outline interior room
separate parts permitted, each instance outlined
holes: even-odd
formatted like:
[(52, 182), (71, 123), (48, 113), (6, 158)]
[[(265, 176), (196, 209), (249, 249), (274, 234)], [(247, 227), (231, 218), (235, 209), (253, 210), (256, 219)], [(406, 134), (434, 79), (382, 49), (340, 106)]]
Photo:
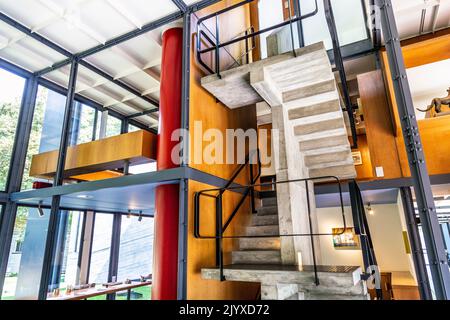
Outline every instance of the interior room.
[(446, 138), (450, 130), (450, 0), (160, 0), (150, 2), (143, 0), (0, 0), (0, 300), (444, 300), (450, 300), (450, 144)]

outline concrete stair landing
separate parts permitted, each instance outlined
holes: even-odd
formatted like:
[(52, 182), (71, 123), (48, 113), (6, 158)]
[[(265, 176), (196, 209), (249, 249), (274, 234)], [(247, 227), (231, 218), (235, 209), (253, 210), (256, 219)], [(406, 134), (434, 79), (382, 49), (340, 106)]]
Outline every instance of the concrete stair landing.
[[(316, 286), (314, 282), (313, 266), (303, 266), (302, 271), (296, 266), (282, 265), (280, 248), (282, 243), (279, 237), (270, 237), (266, 235), (279, 235), (279, 230), (277, 208), (277, 199), (273, 197), (266, 197), (261, 199), (261, 206), (256, 214), (252, 215), (252, 224), (246, 228), (247, 235), (251, 236), (258, 235), (266, 236), (259, 238), (239, 238), (239, 250), (231, 252), (232, 264), (224, 267), (224, 275), (227, 281), (257, 282), (261, 283), (261, 299), (268, 300), (367, 300), (368, 296), (365, 283), (360, 280), (361, 269), (358, 267), (318, 266), (318, 270), (320, 285)], [(212, 280), (219, 280), (220, 270), (216, 267), (202, 268), (201, 273), (203, 279)]]

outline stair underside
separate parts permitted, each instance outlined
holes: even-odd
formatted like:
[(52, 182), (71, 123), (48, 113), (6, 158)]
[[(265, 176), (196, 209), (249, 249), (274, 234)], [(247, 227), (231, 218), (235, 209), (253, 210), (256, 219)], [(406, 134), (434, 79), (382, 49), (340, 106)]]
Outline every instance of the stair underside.
[[(298, 270), (298, 266), (266, 264), (255, 265), (249, 264), (234, 264), (232, 265), (224, 266), (224, 275), (227, 281), (257, 282), (267, 284), (289, 283), (302, 285), (306, 288), (312, 287), (316, 287), (314, 283), (314, 270), (312, 266), (303, 266), (303, 270)], [(360, 276), (362, 268), (354, 266), (318, 266), (318, 276), (320, 283), (320, 287), (330, 294), (330, 288), (339, 291), (338, 288), (343, 292), (356, 294), (361, 293), (361, 288), (357, 285), (361, 283)], [(203, 279), (212, 280), (219, 280), (220, 269), (215, 266), (210, 268), (202, 268), (201, 273)]]

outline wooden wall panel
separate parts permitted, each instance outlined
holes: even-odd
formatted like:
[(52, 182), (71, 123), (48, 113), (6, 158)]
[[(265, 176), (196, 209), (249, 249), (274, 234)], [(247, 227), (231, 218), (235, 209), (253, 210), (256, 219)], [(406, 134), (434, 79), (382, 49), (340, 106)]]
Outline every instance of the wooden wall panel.
[[(450, 140), (446, 138), (450, 136), (450, 116), (440, 117), (420, 120), (418, 121), (419, 131), (422, 141), (428, 171), (430, 175), (446, 174), (450, 173), (450, 166), (448, 165), (450, 162)], [(403, 138), (402, 136), (398, 136), (396, 140), (398, 147), (402, 167), (405, 173), (405, 176), (410, 176), (409, 166)]]
[[(189, 165), (193, 168), (224, 178), (229, 179), (236, 169), (238, 165), (228, 164), (217, 164), (195, 163), (195, 157), (201, 155), (209, 142), (205, 142), (199, 149), (194, 141), (199, 138), (195, 130), (195, 124), (201, 123), (203, 131), (210, 129), (217, 129), (225, 136), (225, 130), (241, 128), (245, 130), (251, 128), (256, 129), (256, 107), (252, 106), (231, 110), (219, 102), (200, 86), (200, 79), (206, 75), (196, 62), (195, 52), (192, 50), (191, 63), (190, 102), (190, 156)], [(222, 282), (202, 279), (200, 273), (202, 267), (215, 266), (215, 240), (196, 240), (193, 235), (193, 223), (194, 211), (193, 200), (194, 192), (212, 187), (193, 181), (189, 181), (189, 210), (188, 215), (189, 231), (188, 235), (187, 284), (187, 299), (255, 299), (259, 288), (258, 284), (230, 282)], [(221, 36), (221, 42), (232, 38), (250, 26), (250, 7), (246, 5), (229, 13), (220, 20)], [(240, 211), (227, 232), (231, 234), (243, 234), (241, 228), (250, 216), (249, 206), (247, 202)], [(213, 232), (215, 224), (214, 216), (215, 212), (214, 203), (205, 203), (201, 211), (202, 216), (206, 217), (202, 224), (202, 230)], [(224, 215), (229, 214), (239, 199), (237, 194), (233, 194), (228, 192), (224, 199)], [(239, 0), (227, 1), (218, 3), (197, 14), (200, 17), (238, 2)], [(227, 240), (225, 244), (225, 262), (230, 262), (230, 252), (236, 247), (237, 241)], [(243, 43), (227, 49), (234, 57), (238, 57), (243, 51)], [(248, 184), (248, 173), (244, 171), (236, 181), (242, 183)], [(233, 62), (229, 55), (222, 54), (223, 61), (222, 65), (228, 65)], [(197, 21), (193, 20), (193, 27)]]
[(366, 135), (358, 135), (358, 149), (352, 149), (352, 152), (357, 151), (361, 152), (362, 161), (362, 165), (355, 165), (357, 176), (357, 180), (370, 180), (374, 177), (372, 164), (370, 156), (370, 152), (368, 144)]
[[(260, 286), (258, 283), (245, 283), (229, 281), (221, 282), (214, 280), (203, 280), (201, 277), (201, 268), (210, 266), (211, 267), (215, 266), (215, 240), (211, 240), (197, 239), (193, 237), (194, 223), (192, 216), (194, 208), (193, 198), (195, 192), (202, 190), (209, 189), (214, 187), (190, 180), (189, 185), (189, 208), (190, 216), (188, 230), (188, 280), (187, 295), (188, 299), (203, 299), (220, 300), (224, 299), (253, 300), (257, 297)], [(214, 235), (215, 218), (214, 213), (215, 204), (213, 200), (202, 200), (201, 221), (201, 235)], [(227, 235), (242, 235), (244, 231), (243, 226), (249, 223), (250, 213), (249, 202), (247, 201), (243, 206), (242, 210), (238, 213), (226, 232)], [(224, 209), (223, 219), (225, 220), (236, 205), (241, 195), (235, 193), (225, 192), (223, 201)], [(239, 249), (237, 240), (226, 239), (224, 242), (224, 260), (225, 264), (230, 264), (231, 260), (231, 251)]]
[(363, 107), (366, 129), (367, 140), (370, 152), (371, 163), (374, 168), (380, 166), (384, 168), (385, 179), (398, 178), (402, 176), (396, 142), (392, 125), (389, 103), (388, 102), (382, 74), (380, 70), (378, 70), (359, 75), (357, 77), (361, 101)]
[[(422, 140), (428, 170), (430, 175), (450, 173), (450, 169), (447, 164), (450, 159), (450, 140), (441, 138), (449, 135), (450, 117), (445, 116), (441, 117), (421, 120), (418, 120), (419, 130)], [(406, 68), (411, 68), (439, 61), (450, 58), (450, 34), (449, 29), (441, 32), (436, 36), (431, 37), (414, 39), (402, 42), (402, 50)], [(410, 176), (409, 166), (403, 138), (401, 130), (401, 125), (389, 66), (385, 50), (382, 54), (382, 60), (387, 90), (387, 96), (390, 101), (390, 111), (393, 116), (396, 135), (395, 139), (397, 147), (399, 160), (401, 164), (402, 176), (406, 177)]]

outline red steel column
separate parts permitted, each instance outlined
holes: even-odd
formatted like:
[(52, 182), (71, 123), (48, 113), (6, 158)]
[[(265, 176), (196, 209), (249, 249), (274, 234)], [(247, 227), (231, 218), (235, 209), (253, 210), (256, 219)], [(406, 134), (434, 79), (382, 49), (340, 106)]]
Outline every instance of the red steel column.
[[(156, 189), (155, 206), (156, 211), (155, 216), (154, 252), (153, 273), (152, 300), (162, 300), (177, 299), (178, 238), (179, 208), (179, 184), (158, 186)], [(180, 128), (181, 120), (181, 96), (182, 74), (182, 45), (183, 33), (181, 27), (173, 27), (164, 31), (162, 37), (162, 59), (161, 68), (160, 91), (159, 130), (157, 152), (157, 170), (164, 170), (179, 166), (171, 160), (172, 149), (179, 143), (170, 139), (173, 131)]]

